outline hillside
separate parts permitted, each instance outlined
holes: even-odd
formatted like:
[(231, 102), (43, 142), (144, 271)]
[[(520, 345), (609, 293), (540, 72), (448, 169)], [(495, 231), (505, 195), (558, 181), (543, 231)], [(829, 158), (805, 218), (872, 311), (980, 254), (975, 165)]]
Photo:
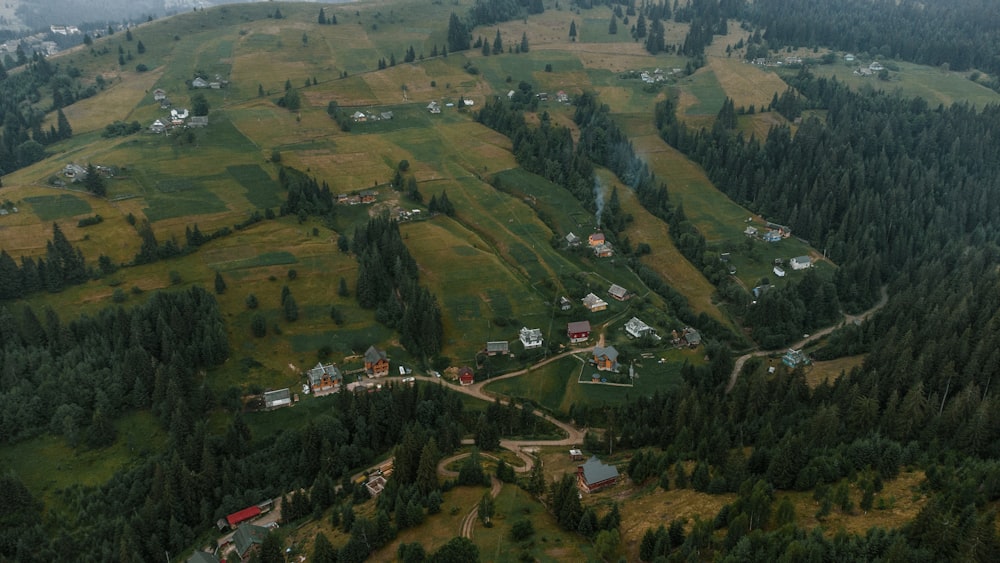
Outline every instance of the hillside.
[[(842, 525), (859, 552), (946, 553), (918, 524), (955, 517), (991, 543), (993, 489), (970, 490), (962, 472), (989, 479), (1000, 434), (989, 393), (998, 324), (995, 294), (998, 199), (992, 185), (998, 95), (987, 78), (885, 57), (886, 75), (856, 73), (834, 46), (768, 48), (749, 11), (711, 2), (675, 7), (541, 4), (401, 2), (228, 4), (146, 22), (63, 54), (8, 69), (0, 156), (8, 166), (0, 188), (0, 400), (0, 459), (17, 517), (0, 534), (0, 560), (65, 557), (87, 537), (102, 537), (91, 560), (179, 557), (216, 540), (211, 523), (249, 504), (285, 495), (282, 523), (313, 522), (279, 536), (297, 553), (312, 554), (321, 532), (350, 560), (391, 557), (408, 541), (428, 551), (469, 547), (444, 541), (465, 530), (484, 560), (709, 554), (738, 559), (796, 542), (834, 553)], [(469, 524), (490, 508), (480, 478), (453, 487), (435, 462), (462, 449), (469, 438), (521, 468), (524, 446), (541, 449), (542, 479), (494, 489), (498, 528)], [(565, 459), (567, 444), (600, 454), (628, 475), (621, 487), (576, 501), (574, 484), (547, 484), (577, 467)], [(307, 394), (305, 371), (318, 362), (339, 366), (345, 382), (368, 382), (369, 393)], [(373, 501), (351, 478), (393, 455), (397, 465), (388, 494)], [(393, 374), (416, 376), (416, 387), (364, 379), (368, 348), (385, 351)], [(285, 387), (295, 407), (266, 412), (262, 392)], [(787, 347), (802, 340), (815, 367), (782, 357)], [(570, 343), (567, 323), (589, 321), (585, 343)], [(539, 330), (541, 346), (523, 344), (522, 328)], [(526, 411), (482, 400), (499, 397), (527, 404)], [(460, 388), (457, 375), (468, 366), (476, 384)], [(585, 309), (588, 293), (604, 298), (606, 308)], [(521, 519), (537, 531), (514, 541)], [(847, 314), (880, 311), (862, 324)], [(42, 546), (29, 557), (26, 537)], [(640, 20), (649, 34), (631, 36)]]

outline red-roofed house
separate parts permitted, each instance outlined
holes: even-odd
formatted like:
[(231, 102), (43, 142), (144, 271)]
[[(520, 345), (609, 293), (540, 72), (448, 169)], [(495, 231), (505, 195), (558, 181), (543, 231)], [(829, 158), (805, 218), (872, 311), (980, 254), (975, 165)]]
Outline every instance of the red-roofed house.
[(231, 514), (226, 517), (229, 527), (235, 529), (239, 524), (255, 518), (261, 514), (261, 509), (257, 506), (252, 506)]
[(590, 337), (591, 327), (589, 321), (584, 320), (567, 323), (567, 335), (571, 343), (577, 343), (586, 341)]
[(460, 384), (464, 386), (468, 385), (472, 385), (474, 382), (474, 375), (472, 369), (468, 367), (463, 367), (459, 369), (459, 374), (458, 376)]

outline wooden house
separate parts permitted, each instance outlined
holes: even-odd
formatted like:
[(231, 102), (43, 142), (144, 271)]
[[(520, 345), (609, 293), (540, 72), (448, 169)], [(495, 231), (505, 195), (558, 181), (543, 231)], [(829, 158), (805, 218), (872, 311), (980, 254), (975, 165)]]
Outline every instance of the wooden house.
[(618, 361), (619, 352), (612, 346), (604, 346), (603, 342), (595, 346), (593, 353), (593, 361), (599, 371), (617, 371), (619, 366)]
[(259, 546), (263, 543), (269, 532), (269, 528), (250, 524), (246, 524), (237, 528), (233, 536), (233, 543), (240, 561), (246, 561), (250, 560), (254, 552), (259, 550)]
[(582, 300), (583, 306), (591, 312), (599, 312), (607, 309), (607, 302), (592, 293), (588, 293)]
[(583, 321), (578, 321), (567, 323), (567, 335), (571, 343), (576, 343), (583, 342), (589, 339), (591, 328), (590, 322), (585, 320)]
[(387, 358), (386, 352), (378, 349), (373, 345), (368, 348), (364, 355), (364, 368), (369, 377), (383, 377), (389, 375), (389, 362)]
[(265, 408), (268, 410), (289, 406), (292, 404), (291, 394), (288, 388), (278, 390), (268, 391), (264, 393)]
[(592, 456), (589, 460), (577, 468), (578, 485), (581, 491), (588, 493), (593, 493), (603, 489), (617, 484), (619, 477), (618, 469), (612, 465), (607, 465), (600, 461), (596, 456)]
[(616, 284), (612, 284), (608, 290), (608, 294), (613, 298), (619, 301), (624, 301), (629, 298), (629, 292), (624, 288)]
[(324, 365), (320, 361), (316, 366), (307, 372), (310, 390), (314, 393), (336, 388), (342, 383), (343, 377), (339, 369), (333, 364)]
[(465, 386), (474, 384), (474, 374), (471, 368), (466, 366), (459, 369), (458, 377), (460, 385)]

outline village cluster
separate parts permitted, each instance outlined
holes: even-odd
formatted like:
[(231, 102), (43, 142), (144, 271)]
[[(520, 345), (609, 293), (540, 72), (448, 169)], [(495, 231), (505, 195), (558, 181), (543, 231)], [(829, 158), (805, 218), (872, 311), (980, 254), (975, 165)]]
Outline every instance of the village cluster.
[[(752, 239), (771, 243), (775, 243), (791, 236), (791, 228), (786, 226), (768, 222), (766, 232), (760, 233), (759, 228), (749, 224), (744, 231), (744, 235)], [(812, 258), (807, 255), (794, 257), (787, 261), (787, 265), (794, 271), (809, 269), (813, 264)], [(772, 273), (779, 278), (785, 277), (787, 273), (785, 269), (786, 261), (781, 258), (775, 258), (773, 264)], [(770, 284), (754, 287), (752, 291), (755, 299), (770, 288)], [(729, 254), (725, 253), (721, 257), (722, 262), (728, 262)], [(735, 268), (730, 268), (730, 273), (735, 274)]]
[[(588, 236), (587, 242), (588, 246), (593, 252), (596, 257), (601, 258), (607, 258), (614, 256), (614, 249), (610, 242), (607, 241), (605, 235), (601, 232), (595, 232)], [(582, 243), (582, 239), (570, 231), (565, 237), (566, 244), (571, 248), (581, 247)]]

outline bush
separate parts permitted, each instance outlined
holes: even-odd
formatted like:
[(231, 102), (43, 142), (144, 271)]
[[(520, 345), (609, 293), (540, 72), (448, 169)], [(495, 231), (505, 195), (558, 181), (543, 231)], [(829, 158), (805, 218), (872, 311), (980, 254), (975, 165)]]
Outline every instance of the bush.
[(533, 535), (535, 531), (532, 522), (527, 519), (520, 519), (514, 523), (511, 529), (511, 538), (515, 541), (521, 541), (527, 539)]

